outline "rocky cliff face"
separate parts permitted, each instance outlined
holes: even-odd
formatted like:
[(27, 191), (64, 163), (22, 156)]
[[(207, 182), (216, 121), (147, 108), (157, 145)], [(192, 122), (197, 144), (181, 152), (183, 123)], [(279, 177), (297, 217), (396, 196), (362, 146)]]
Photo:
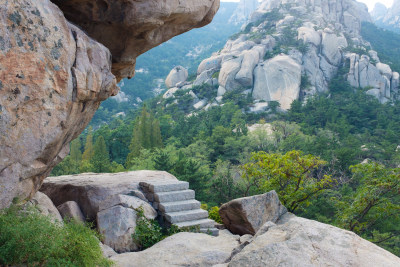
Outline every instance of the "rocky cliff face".
[[(376, 52), (372, 50), (369, 43), (363, 40), (360, 34), (362, 21), (371, 21), (366, 5), (350, 0), (324, 0), (320, 1), (298, 0), (269, 0), (261, 3), (259, 8), (251, 15), (250, 21), (241, 32), (232, 37), (221, 51), (215, 53), (199, 65), (197, 78), (193, 85), (198, 85), (204, 83), (211, 85), (219, 85), (216, 99), (197, 99), (203, 103), (202, 107), (206, 108), (218, 104), (225, 93), (234, 91), (246, 95), (250, 94), (254, 101), (251, 110), (256, 112), (264, 110), (268, 107), (268, 102), (274, 101), (279, 102), (281, 109), (287, 110), (294, 100), (307, 97), (319, 93), (328, 91), (328, 83), (337, 74), (339, 69), (343, 69), (350, 84), (357, 88), (366, 88), (368, 94), (375, 96), (383, 103), (389, 100), (397, 93), (399, 81), (399, 74), (391, 70), (389, 66), (381, 62)], [(191, 88), (187, 85), (184, 89)]]
[[(134, 61), (139, 54), (182, 32), (208, 24), (219, 7), (219, 0), (163, 1), (68, 1), (30, 0), (5, 0), (0, 7), (0, 176), (0, 208), (8, 206), (15, 197), (25, 199), (33, 196), (51, 170), (68, 152), (69, 142), (81, 133), (88, 123), (102, 101), (118, 92), (117, 80), (123, 77), (131, 77), (134, 72)], [(81, 27), (75, 26), (65, 18), (63, 14)]]

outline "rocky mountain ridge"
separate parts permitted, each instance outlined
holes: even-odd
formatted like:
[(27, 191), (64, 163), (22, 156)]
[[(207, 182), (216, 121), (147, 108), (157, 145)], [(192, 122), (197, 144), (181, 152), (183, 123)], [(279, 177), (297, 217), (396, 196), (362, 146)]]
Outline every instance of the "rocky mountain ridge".
[[(250, 107), (250, 112), (261, 112), (267, 110), (269, 101), (278, 102), (281, 109), (288, 110), (293, 100), (306, 98), (313, 95), (329, 91), (328, 85), (331, 79), (336, 76), (339, 70), (344, 73), (351, 86), (365, 90), (367, 94), (374, 95), (382, 104), (394, 98), (398, 94), (399, 75), (386, 64), (380, 61), (376, 52), (371, 49), (370, 44), (362, 39), (360, 32), (362, 21), (372, 22), (365, 5), (352, 0), (328, 0), (319, 2), (304, 0), (275, 0), (261, 2), (260, 6), (251, 16), (250, 21), (242, 31), (231, 38), (222, 50), (214, 54), (199, 65), (195, 82), (183, 82), (172, 88), (164, 95), (164, 99), (168, 99), (181, 89), (188, 90), (193, 99), (194, 110), (204, 109), (221, 104), (225, 94), (231, 92), (251, 96), (253, 103)], [(213, 98), (200, 98), (190, 88), (208, 83)]]

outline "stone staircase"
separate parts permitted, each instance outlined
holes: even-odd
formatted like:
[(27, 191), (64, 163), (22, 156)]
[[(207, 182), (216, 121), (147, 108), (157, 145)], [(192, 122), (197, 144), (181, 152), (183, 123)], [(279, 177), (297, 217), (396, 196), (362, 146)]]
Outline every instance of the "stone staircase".
[(215, 221), (208, 219), (208, 212), (200, 208), (201, 204), (199, 201), (195, 200), (195, 192), (189, 189), (189, 182), (179, 181), (164, 180), (166, 181), (148, 182), (141, 182), (140, 185), (147, 199), (158, 212), (160, 222), (167, 226), (174, 224), (180, 228), (185, 227), (199, 226), (201, 232), (210, 233), (215, 236), (217, 236), (219, 231), (215, 227)]

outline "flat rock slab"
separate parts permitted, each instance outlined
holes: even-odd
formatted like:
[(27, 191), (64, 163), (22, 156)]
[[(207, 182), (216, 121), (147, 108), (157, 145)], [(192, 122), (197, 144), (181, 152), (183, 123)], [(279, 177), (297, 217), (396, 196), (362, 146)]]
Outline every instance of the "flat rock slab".
[(59, 205), (68, 201), (74, 201), (78, 203), (82, 210), (84, 216), (90, 220), (94, 220), (99, 209), (99, 204), (110, 196), (120, 194), (130, 195), (132, 191), (139, 190), (139, 183), (143, 181), (177, 181), (176, 177), (164, 171), (135, 171), (129, 172), (110, 174), (96, 174), (92, 173), (54, 177), (50, 177), (45, 180), (40, 190), (50, 197), (55, 205)]
[(349, 231), (344, 230), (333, 226), (295, 216), (287, 212), (276, 224), (269, 223), (268, 229), (263, 233), (257, 234), (252, 242), (244, 248), (241, 252), (234, 256), (228, 266), (230, 267), (253, 266), (331, 266), (345, 267), (349, 266), (364, 267), (394, 267), (400, 266), (400, 258)]
[(211, 266), (222, 263), (229, 259), (234, 248), (239, 245), (238, 238), (240, 237), (231, 234), (227, 231), (221, 231), (220, 236), (214, 237), (206, 234), (196, 233), (179, 233), (169, 237), (149, 248), (140, 252), (127, 253), (121, 254), (111, 257), (118, 267), (123, 267), (133, 266), (137, 267), (160, 266)]

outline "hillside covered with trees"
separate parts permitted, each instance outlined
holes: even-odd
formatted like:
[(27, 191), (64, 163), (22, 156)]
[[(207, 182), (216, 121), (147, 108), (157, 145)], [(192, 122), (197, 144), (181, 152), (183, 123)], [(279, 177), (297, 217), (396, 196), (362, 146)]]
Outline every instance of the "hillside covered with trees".
[[(94, 131), (90, 128), (71, 144), (71, 154), (53, 170), (53, 175), (74, 174), (84, 172), (116, 172), (136, 170), (164, 170), (189, 183), (196, 192), (196, 197), (215, 211), (222, 204), (236, 198), (253, 195), (275, 190), (284, 205), (293, 213), (350, 230), (400, 256), (400, 115), (400, 103), (395, 95), (385, 103), (365, 93), (372, 88), (356, 88), (351, 86), (347, 79), (349, 64), (348, 59), (341, 63), (336, 74), (329, 81), (327, 91), (294, 100), (286, 113), (279, 109), (279, 103), (270, 102), (267, 111), (259, 113), (249, 112), (252, 97), (241, 93), (241, 88), (224, 93), (221, 104), (195, 111), (189, 90), (200, 99), (214, 99), (217, 95), (216, 86), (204, 83), (186, 90), (177, 90), (173, 98), (165, 98), (160, 95), (146, 100), (139, 109), (133, 109), (124, 117), (115, 118)], [(399, 71), (400, 61), (398, 50), (400, 39), (399, 35), (378, 29), (372, 23), (362, 23), (361, 35), (381, 57), (395, 70)], [(307, 46), (301, 42), (294, 41), (293, 32), (285, 31), (283, 36), (290, 36), (288, 46), (296, 45), (297, 49), (307, 51)], [(366, 56), (366, 48), (348, 47), (346, 51)], [(307, 76), (303, 74), (300, 87), (307, 87), (310, 83)], [(266, 60), (282, 52), (275, 49), (266, 54)], [(271, 17), (276, 12), (265, 13)], [(250, 29), (244, 29), (242, 34)]]

